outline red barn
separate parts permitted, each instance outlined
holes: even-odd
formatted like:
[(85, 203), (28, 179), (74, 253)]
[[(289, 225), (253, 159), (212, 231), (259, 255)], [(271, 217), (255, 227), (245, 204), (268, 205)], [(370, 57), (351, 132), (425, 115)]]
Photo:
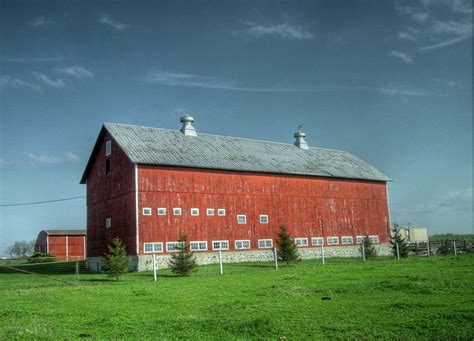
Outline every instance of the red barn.
[(357, 242), (367, 234), (382, 252), (387, 252), (390, 224), (387, 188), (386, 184), (390, 179), (370, 165), (348, 152), (309, 147), (300, 131), (294, 134), (296, 140), (294, 144), (289, 144), (197, 133), (192, 125), (193, 117), (185, 116), (180, 119), (183, 124), (181, 131), (119, 124), (104, 123), (80, 183), (87, 185), (87, 253), (89, 262), (95, 262), (104, 252), (111, 239), (117, 236), (124, 241), (128, 254), (132, 255), (134, 269), (142, 270), (149, 267), (152, 253), (157, 253), (163, 265), (174, 248), (180, 231), (186, 233), (192, 249), (201, 263), (213, 262), (217, 250), (223, 250), (226, 261), (245, 261), (270, 259), (279, 225), (286, 224), (299, 249), (303, 258), (319, 257), (321, 243), (330, 255), (357, 255)]
[(54, 255), (57, 259), (66, 260), (86, 259), (86, 230), (43, 230), (38, 235), (35, 246), (35, 252), (48, 253)]

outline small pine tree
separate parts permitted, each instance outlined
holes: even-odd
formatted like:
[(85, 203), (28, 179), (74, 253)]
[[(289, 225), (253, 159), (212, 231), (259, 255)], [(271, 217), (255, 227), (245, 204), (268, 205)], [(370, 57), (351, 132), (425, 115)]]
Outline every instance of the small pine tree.
[(367, 259), (375, 257), (377, 254), (377, 252), (372, 242), (369, 237), (369, 236), (366, 235), (363, 240), (359, 248), (359, 251), (361, 255), (365, 252), (365, 258)]
[(398, 225), (396, 225), (390, 238), (390, 242), (392, 247), (392, 252), (395, 258), (396, 256), (397, 258), (397, 243), (398, 245), (398, 250), (400, 258), (404, 258), (408, 257), (409, 250), (409, 246), (405, 239), (401, 236), (400, 231), (398, 228)]
[(177, 274), (183, 276), (188, 276), (193, 272), (197, 271), (197, 266), (195, 258), (193, 254), (189, 249), (189, 245), (187, 243), (187, 235), (181, 232), (179, 235), (179, 242), (176, 247), (177, 253), (173, 254), (169, 262), (169, 266), (174, 274)]
[(284, 261), (288, 264), (293, 261), (296, 261), (300, 259), (300, 257), (295, 245), (294, 241), (290, 238), (290, 234), (287, 229), (285, 225), (280, 225), (280, 229), (278, 234), (277, 247), (277, 253), (278, 259)]
[(108, 245), (108, 249), (104, 256), (101, 260), (101, 266), (105, 271), (108, 275), (107, 277), (119, 280), (120, 276), (128, 270), (129, 262), (126, 253), (125, 247), (120, 239), (117, 237), (112, 240), (111, 244)]

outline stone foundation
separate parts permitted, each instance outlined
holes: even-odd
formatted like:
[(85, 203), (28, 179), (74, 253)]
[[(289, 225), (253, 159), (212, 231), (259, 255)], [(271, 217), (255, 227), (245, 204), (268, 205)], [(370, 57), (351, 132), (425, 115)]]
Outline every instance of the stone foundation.
[[(270, 248), (266, 250), (236, 251), (222, 251), (222, 257), (223, 263), (254, 262), (264, 262), (273, 261), (273, 252)], [(336, 257), (361, 257), (358, 246), (346, 246), (324, 247), (325, 258)], [(145, 271), (152, 270), (152, 254), (149, 255), (129, 256), (130, 262), (129, 271)], [(218, 251), (211, 252), (194, 252), (198, 264), (202, 265), (207, 264), (214, 264), (218, 263)], [(301, 259), (314, 259), (321, 258), (321, 249), (317, 247), (315, 248), (298, 248)], [(91, 271), (95, 272), (100, 271), (100, 257), (89, 257), (86, 261), (86, 267)], [(156, 254), (157, 269), (167, 268), (169, 260), (171, 256), (167, 255)], [(381, 244), (375, 246), (378, 255), (383, 256), (392, 256), (390, 244)]]

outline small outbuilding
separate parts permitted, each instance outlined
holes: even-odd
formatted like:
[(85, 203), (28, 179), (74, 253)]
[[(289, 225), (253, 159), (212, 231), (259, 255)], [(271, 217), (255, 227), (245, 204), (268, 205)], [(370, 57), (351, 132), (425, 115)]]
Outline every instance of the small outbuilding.
[(58, 259), (65, 260), (86, 259), (86, 230), (43, 230), (38, 235), (35, 246), (35, 252), (49, 253), (53, 255)]

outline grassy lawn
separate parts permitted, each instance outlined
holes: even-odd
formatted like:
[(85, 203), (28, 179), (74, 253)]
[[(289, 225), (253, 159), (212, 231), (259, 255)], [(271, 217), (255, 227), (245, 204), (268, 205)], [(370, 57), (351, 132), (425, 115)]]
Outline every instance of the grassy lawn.
[[(354, 259), (329, 259), (325, 267), (318, 260), (302, 261), (296, 265), (273, 270), (271, 263), (224, 264), (224, 276), (218, 275), (218, 265), (200, 266), (198, 272), (187, 278), (174, 277), (168, 270), (160, 270), (158, 282), (153, 282), (151, 273), (129, 273), (119, 283), (106, 280), (104, 274), (81, 274), (80, 286), (67, 285), (45, 278), (21, 274), (0, 273), (0, 339), (76, 339), (86, 337), (101, 339), (108, 338), (133, 339), (180, 338), (225, 339), (284, 339), (434, 339), (472, 339), (474, 335), (474, 255), (463, 255), (459, 257), (410, 258), (399, 262), (386, 257), (365, 262)], [(54, 275), (59, 278), (72, 279), (72, 275)]]

